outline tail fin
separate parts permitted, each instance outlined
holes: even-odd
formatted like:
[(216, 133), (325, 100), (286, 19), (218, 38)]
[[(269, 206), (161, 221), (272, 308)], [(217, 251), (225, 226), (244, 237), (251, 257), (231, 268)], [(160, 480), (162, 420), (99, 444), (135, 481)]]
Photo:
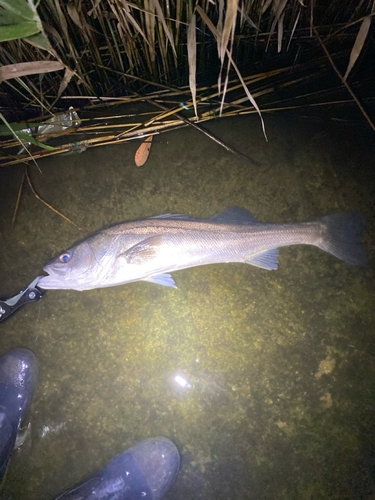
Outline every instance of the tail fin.
[(354, 213), (343, 213), (339, 214), (335, 214), (323, 217), (319, 219), (322, 224), (322, 242), (318, 246), (322, 249), (330, 253), (349, 264), (359, 266), (363, 266), (367, 264), (368, 260), (365, 250), (361, 242), (361, 235), (364, 227), (365, 221), (364, 217), (360, 214)]

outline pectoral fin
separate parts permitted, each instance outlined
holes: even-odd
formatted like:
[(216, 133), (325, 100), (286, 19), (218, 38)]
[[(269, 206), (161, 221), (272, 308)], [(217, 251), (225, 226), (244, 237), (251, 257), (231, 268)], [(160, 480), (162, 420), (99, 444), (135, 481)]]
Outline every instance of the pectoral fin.
[(251, 257), (245, 260), (246, 263), (262, 268), (269, 270), (274, 270), (278, 269), (278, 263), (279, 249), (275, 248)]
[(174, 288), (178, 288), (175, 283), (171, 275), (166, 273), (162, 274), (151, 276), (147, 278), (144, 278), (143, 281), (147, 281), (165, 286), (173, 287)]
[(161, 234), (156, 236), (153, 236), (142, 241), (132, 247), (121, 253), (119, 255), (120, 258), (125, 258), (129, 264), (141, 264), (157, 256), (158, 253), (163, 243)]

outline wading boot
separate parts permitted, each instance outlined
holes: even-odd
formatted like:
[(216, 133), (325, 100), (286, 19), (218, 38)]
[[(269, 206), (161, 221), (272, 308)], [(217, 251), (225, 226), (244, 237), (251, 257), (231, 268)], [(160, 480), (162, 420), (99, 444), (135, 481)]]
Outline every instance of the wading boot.
[(174, 443), (165, 437), (156, 437), (143, 440), (114, 458), (102, 469), (72, 489), (57, 497), (56, 500), (155, 500), (161, 500), (175, 480), (180, 466), (180, 455)]
[(34, 354), (27, 349), (19, 348), (11, 351), (0, 358), (0, 482), (2, 481), (8, 464), (10, 454), (14, 446), (20, 424), (28, 409), (32, 401), (36, 391), (38, 383), (39, 375), (38, 361)]

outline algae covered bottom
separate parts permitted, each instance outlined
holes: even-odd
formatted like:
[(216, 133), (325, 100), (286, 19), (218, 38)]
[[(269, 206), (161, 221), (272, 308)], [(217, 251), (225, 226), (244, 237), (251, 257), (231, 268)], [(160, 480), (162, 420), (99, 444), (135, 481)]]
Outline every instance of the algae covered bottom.
[(366, 220), (363, 242), (369, 254), (369, 264), (362, 268), (350, 266), (312, 246), (283, 248), (278, 273), (235, 263), (190, 268), (175, 274), (178, 290), (139, 282), (80, 293), (73, 290), (48, 290), (40, 301), (27, 305), (0, 326), (0, 355), (19, 346), (31, 349), (39, 360), (40, 382), (30, 413), (30, 436), (11, 458), (2, 493), (4, 498), (14, 500), (27, 498), (50, 499), (88, 476), (135, 443), (153, 436), (165, 436), (175, 442), (182, 456), (182, 468), (166, 499), (225, 500), (229, 498), (263, 500), (365, 498), (373, 494), (371, 472), (375, 448), (374, 277), (373, 257), (375, 226), (374, 205), (373, 141), (362, 126), (304, 119), (287, 114), (265, 118), (269, 141), (265, 143), (257, 119), (248, 117), (209, 124), (210, 130), (228, 144), (261, 162), (263, 169), (254, 169), (193, 130), (183, 129), (156, 138), (146, 166), (137, 169), (132, 161), (138, 145), (118, 145), (39, 162), (43, 176), (36, 169), (29, 172), (36, 192), (84, 230), (80, 231), (39, 202), (30, 190), (24, 190), (15, 227), (11, 223), (22, 173), (21, 167), (0, 169), (0, 274), (0, 297), (10, 297), (41, 273), (43, 265), (74, 241), (81, 240), (98, 229), (164, 212), (181, 213), (207, 218), (233, 205), (244, 207), (264, 222), (297, 223), (335, 212), (360, 212)]

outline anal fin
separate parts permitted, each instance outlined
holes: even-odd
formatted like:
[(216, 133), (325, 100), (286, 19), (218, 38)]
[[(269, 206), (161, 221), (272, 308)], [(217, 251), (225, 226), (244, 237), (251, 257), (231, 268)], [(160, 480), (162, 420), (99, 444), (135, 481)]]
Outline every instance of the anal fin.
[(274, 270), (278, 269), (278, 262), (279, 250), (278, 248), (274, 248), (246, 259), (245, 260), (246, 263), (268, 270)]

